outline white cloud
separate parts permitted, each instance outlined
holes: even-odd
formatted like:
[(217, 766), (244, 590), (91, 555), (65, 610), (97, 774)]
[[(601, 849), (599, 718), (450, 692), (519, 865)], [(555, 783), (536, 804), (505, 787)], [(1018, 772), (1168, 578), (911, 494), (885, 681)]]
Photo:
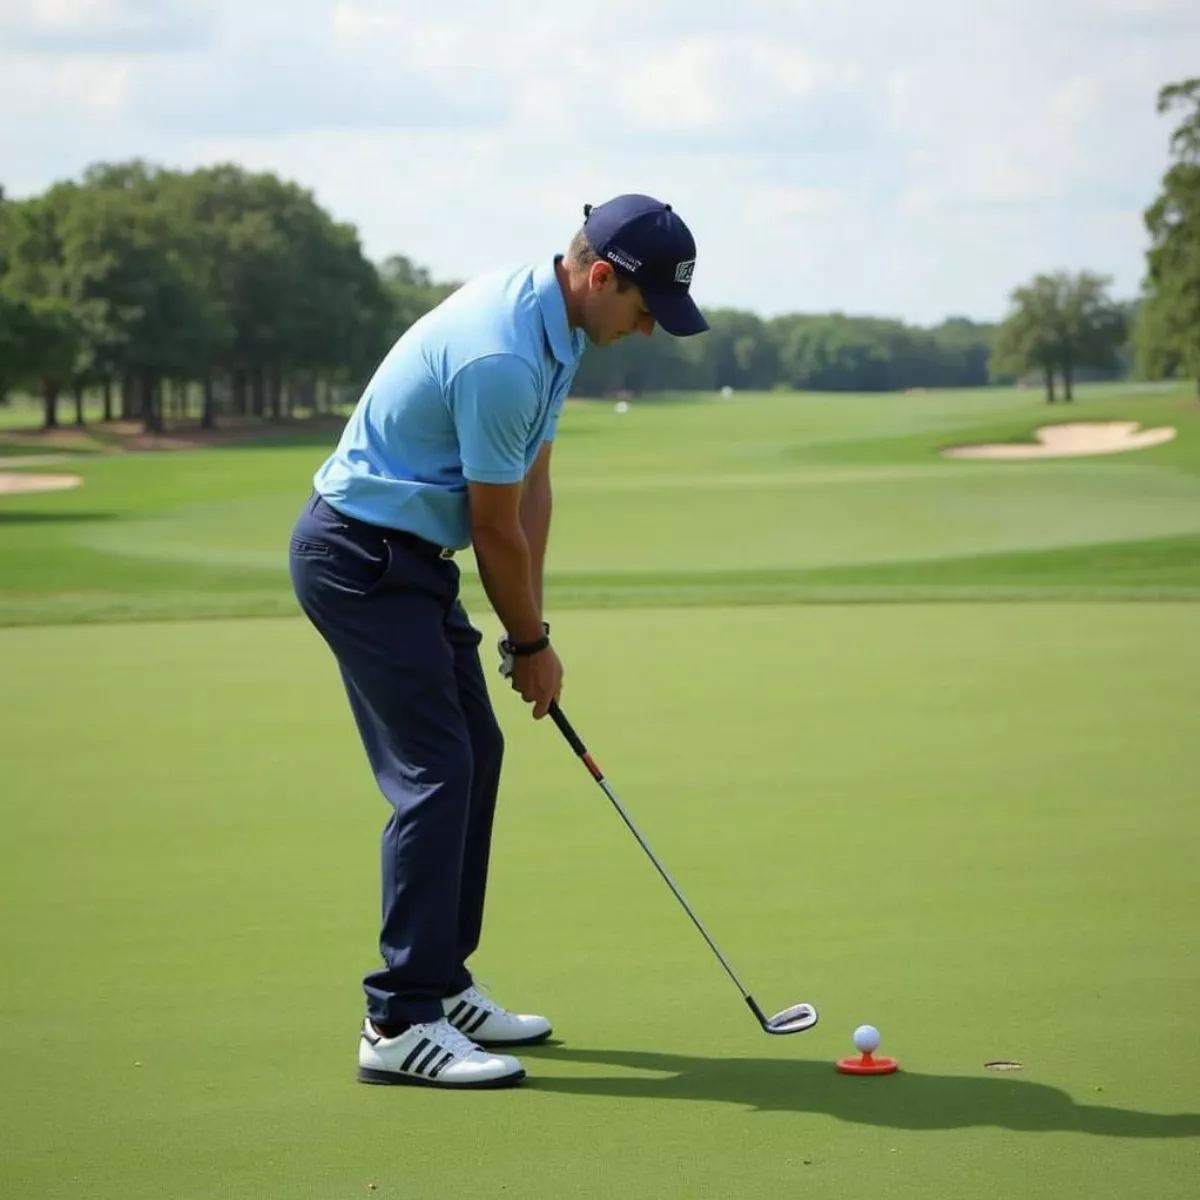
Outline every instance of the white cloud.
[(1102, 0), (1101, 7), (1118, 16), (1132, 15), (1137, 16), (1156, 16), (1162, 14), (1176, 14), (1185, 13), (1191, 0)]
[(995, 317), (1012, 287), (1037, 270), (1067, 264), (1112, 273), (1121, 295), (1136, 292), (1145, 261), (1142, 216), (1166, 164), (1169, 123), (1153, 111), (1158, 88), (1193, 73), (1200, 58), (1200, 6), (1169, 0), (914, 0), (902, 7), (884, 0), (741, 0), (736, 6), (687, 0), (449, 0), (427, 8), (418, 0), (143, 0), (0, 0), (0, 104), (25, 116), (0, 128), (0, 157), (9, 194), (28, 194), (99, 159), (139, 156), (179, 168), (229, 158), (299, 180), (340, 218), (357, 223), (370, 254), (404, 251), (443, 277), (460, 278), (497, 260), (531, 257), (560, 247), (579, 222), (582, 204), (624, 190), (649, 191), (673, 202), (695, 230), (701, 251), (694, 289), (703, 302), (774, 311), (838, 309), (935, 321), (949, 312)]
[(207, 42), (214, 26), (203, 0), (26, 0), (1, 0), (0, 5), (0, 45), (31, 54), (77, 54), (149, 52), (196, 47)]
[(17, 61), (5, 79), (6, 90), (23, 95), (25, 112), (34, 118), (12, 123), (16, 129), (24, 128), (35, 145), (47, 113), (74, 114), (80, 123), (100, 127), (113, 120), (121, 120), (127, 111), (131, 66), (128, 61), (86, 60), (81, 61), (55, 60), (48, 62)]
[(767, 44), (744, 36), (726, 40), (704, 36), (691, 39), (666, 53), (646, 55), (616, 82), (618, 110), (631, 130), (665, 134), (679, 133), (721, 136), (753, 127), (756, 123), (777, 119), (781, 108), (801, 102), (816, 89), (819, 66), (798, 50)]
[(119, 0), (34, 0), (27, 10), (35, 28), (68, 29), (76, 31), (123, 22), (130, 14), (132, 6)]

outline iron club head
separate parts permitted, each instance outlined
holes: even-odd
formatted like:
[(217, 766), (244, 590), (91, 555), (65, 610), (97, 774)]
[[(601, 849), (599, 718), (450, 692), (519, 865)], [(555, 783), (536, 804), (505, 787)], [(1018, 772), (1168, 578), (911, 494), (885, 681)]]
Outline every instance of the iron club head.
[(767, 1019), (763, 1027), (768, 1034), (784, 1035), (802, 1032), (812, 1028), (817, 1024), (819, 1019), (817, 1010), (810, 1004), (802, 1003), (787, 1008)]

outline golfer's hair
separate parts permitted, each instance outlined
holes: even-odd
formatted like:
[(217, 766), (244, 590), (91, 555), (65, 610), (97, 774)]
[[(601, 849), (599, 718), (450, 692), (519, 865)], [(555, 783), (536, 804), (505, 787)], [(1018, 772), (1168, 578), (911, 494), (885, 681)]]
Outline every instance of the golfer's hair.
[[(596, 262), (609, 260), (602, 259), (590, 242), (582, 228), (574, 235), (567, 250), (566, 259), (567, 265), (586, 270)], [(626, 292), (634, 286), (634, 281), (619, 272), (615, 272), (618, 292)]]

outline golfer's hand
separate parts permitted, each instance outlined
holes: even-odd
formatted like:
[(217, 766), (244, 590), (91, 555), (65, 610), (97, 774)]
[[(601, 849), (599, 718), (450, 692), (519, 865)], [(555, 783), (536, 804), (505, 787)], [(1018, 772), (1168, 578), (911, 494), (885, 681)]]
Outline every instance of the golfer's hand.
[(527, 703), (534, 704), (533, 717), (541, 720), (547, 715), (551, 702), (560, 699), (564, 670), (562, 664), (552, 645), (535, 654), (514, 657), (511, 678), (513, 687)]

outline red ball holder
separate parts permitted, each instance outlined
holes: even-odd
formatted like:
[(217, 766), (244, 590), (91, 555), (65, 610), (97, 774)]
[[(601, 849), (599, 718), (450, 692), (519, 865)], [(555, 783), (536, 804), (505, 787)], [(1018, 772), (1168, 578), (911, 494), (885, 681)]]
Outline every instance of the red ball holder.
[(848, 1057), (840, 1059), (837, 1063), (837, 1070), (842, 1073), (857, 1075), (880, 1075), (892, 1073), (898, 1070), (899, 1066), (897, 1060), (887, 1057), (876, 1058), (869, 1052), (863, 1052), (861, 1057)]

